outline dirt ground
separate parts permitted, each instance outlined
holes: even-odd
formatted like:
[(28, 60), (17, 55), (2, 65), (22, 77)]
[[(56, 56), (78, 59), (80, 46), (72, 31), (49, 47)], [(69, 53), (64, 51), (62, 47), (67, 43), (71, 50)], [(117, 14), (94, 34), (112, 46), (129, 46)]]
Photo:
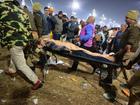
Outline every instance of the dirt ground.
[[(80, 63), (80, 65), (78, 68), (79, 70), (75, 72), (69, 73), (67, 73), (71, 61), (68, 59), (61, 57), (57, 57), (66, 63), (62, 65), (52, 66), (48, 68), (48, 73), (46, 76), (45, 80), (46, 80), (42, 88), (36, 91), (31, 90), (31, 84), (26, 81), (20, 76), (19, 75), (14, 78), (9, 77), (9, 76), (2, 73), (0, 75), (0, 105), (126, 105), (124, 104), (127, 100), (127, 99), (120, 91), (120, 86), (119, 88), (120, 80), (120, 79), (115, 80), (113, 84), (115, 84), (117, 95), (116, 102), (110, 102), (105, 99), (104, 99), (103, 95), (104, 91), (98, 84), (99, 80), (98, 79), (98, 75), (96, 74), (92, 74), (92, 69), (88, 64), (84, 63)], [(8, 53), (4, 50), (0, 50), (0, 68), (2, 69), (6, 68), (8, 56)], [(40, 77), (40, 73), (38, 69), (37, 73)], [(1, 58), (5, 57), (6, 59), (7, 60)]]

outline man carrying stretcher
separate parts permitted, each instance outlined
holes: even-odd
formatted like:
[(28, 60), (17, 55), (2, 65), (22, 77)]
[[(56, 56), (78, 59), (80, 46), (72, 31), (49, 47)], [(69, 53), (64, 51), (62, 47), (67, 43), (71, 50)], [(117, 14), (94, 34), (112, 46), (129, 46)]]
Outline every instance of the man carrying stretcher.
[[(133, 58), (133, 54), (132, 53), (136, 52), (136, 51), (138, 48), (140, 40), (140, 28), (137, 22), (138, 22), (138, 20), (139, 12), (136, 10), (131, 10), (129, 11), (128, 12), (125, 19), (126, 23), (128, 26), (126, 30), (123, 34), (121, 38), (120, 45), (121, 45), (121, 49), (115, 54), (115, 61), (116, 63), (123, 62), (123, 59), (128, 60), (127, 64), (126, 63), (126, 67), (128, 65), (129, 67), (130, 63), (128, 63)], [(106, 77), (103, 81), (102, 79), (102, 83), (108, 84), (112, 84), (112, 70), (109, 70), (108, 73), (107, 79)], [(107, 93), (107, 96), (109, 96), (104, 98), (110, 99), (112, 95), (109, 90)], [(131, 53), (126, 53), (129, 52)]]

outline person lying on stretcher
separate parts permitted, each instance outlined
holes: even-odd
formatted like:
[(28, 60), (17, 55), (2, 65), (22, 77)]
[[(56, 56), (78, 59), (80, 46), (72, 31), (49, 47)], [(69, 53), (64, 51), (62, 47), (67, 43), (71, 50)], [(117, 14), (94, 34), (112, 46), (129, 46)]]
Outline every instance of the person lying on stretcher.
[[(66, 50), (73, 51), (82, 51), (86, 53), (87, 54), (91, 55), (92, 56), (96, 56), (105, 58), (113, 62), (115, 62), (115, 61), (114, 57), (108, 54), (106, 54), (94, 53), (79, 47), (69, 42), (64, 42), (60, 41), (47, 38), (43, 37), (41, 38), (40, 39), (38, 45), (39, 48), (43, 48), (44, 47), (47, 45), (54, 44), (58, 46), (58, 47), (58, 50), (60, 45), (60, 48), (65, 48)], [(53, 48), (56, 50), (57, 48)]]

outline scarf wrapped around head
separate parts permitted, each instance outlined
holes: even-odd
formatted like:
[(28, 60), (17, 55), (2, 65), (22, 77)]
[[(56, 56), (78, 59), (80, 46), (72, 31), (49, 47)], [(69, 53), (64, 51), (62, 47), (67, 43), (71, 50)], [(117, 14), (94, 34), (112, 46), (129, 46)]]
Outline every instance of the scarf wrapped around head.
[(35, 2), (33, 5), (33, 10), (40, 11), (42, 6), (41, 5), (39, 2)]

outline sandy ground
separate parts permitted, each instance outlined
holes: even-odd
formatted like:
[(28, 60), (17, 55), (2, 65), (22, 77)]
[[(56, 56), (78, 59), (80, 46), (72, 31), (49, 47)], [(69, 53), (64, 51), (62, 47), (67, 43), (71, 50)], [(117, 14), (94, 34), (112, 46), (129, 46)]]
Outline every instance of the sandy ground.
[[(45, 82), (42, 88), (36, 91), (32, 91), (31, 88), (32, 85), (30, 84), (24, 79), (20, 76), (19, 75), (14, 78), (12, 78), (8, 76), (3, 73), (0, 74), (0, 105), (123, 105), (119, 103), (124, 103), (127, 98), (121, 93), (119, 85), (120, 81), (120, 79), (114, 81), (115, 87), (117, 88), (116, 93), (117, 91), (117, 98), (116, 98), (118, 102), (114, 102), (112, 103), (104, 99), (103, 95), (104, 91), (98, 84), (98, 75), (96, 74), (91, 74), (92, 70), (92, 69), (89, 65), (85, 63), (81, 63), (79, 67), (78, 68), (79, 70), (75, 72), (70, 73), (67, 73), (69, 65), (71, 61), (68, 59), (61, 57), (57, 57), (65, 62), (65, 64), (56, 66), (53, 66), (48, 68), (49, 72), (46, 76)], [(8, 56), (5, 55), (9, 55), (8, 54), (6, 50), (0, 50), (1, 55), (0, 53), (1, 58), (4, 56), (6, 59), (0, 59), (0, 68), (2, 69), (6, 68)], [(40, 71), (38, 70), (36, 71), (39, 76), (40, 76)]]

